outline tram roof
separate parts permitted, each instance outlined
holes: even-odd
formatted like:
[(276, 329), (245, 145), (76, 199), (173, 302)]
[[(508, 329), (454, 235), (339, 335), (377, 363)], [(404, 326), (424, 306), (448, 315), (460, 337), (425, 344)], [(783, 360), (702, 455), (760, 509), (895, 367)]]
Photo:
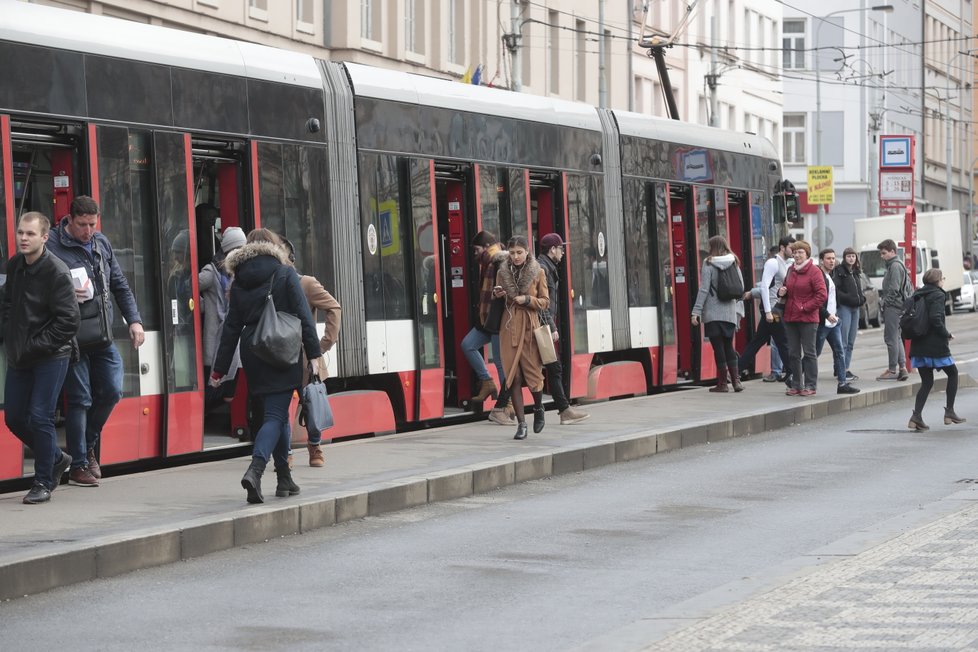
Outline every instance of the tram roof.
[(430, 106), (537, 122), (545, 122), (601, 132), (601, 123), (595, 108), (590, 105), (475, 85), (427, 76), (394, 71), (348, 62), (343, 64), (348, 71), (356, 94), (361, 96), (426, 106)]
[(613, 110), (621, 135), (676, 143), (691, 146), (778, 159), (778, 154), (772, 143), (767, 139), (758, 135), (742, 133), (701, 125), (697, 125), (668, 119), (625, 111)]
[(145, 62), (322, 89), (322, 81), (315, 60), (308, 55), (260, 45), (80, 12), (10, 0), (0, 0), (0, 39), (15, 42)]

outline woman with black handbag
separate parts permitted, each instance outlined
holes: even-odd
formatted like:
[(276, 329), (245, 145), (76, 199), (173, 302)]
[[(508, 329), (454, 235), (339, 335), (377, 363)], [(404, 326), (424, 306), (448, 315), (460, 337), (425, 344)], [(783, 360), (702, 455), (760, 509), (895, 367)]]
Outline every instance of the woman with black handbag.
[(303, 370), (300, 353), (295, 351), (294, 360), (269, 362), (268, 354), (255, 344), (254, 337), (270, 297), (273, 302), (275, 311), (298, 318), (300, 324), (302, 349), (310, 361), (312, 373), (318, 373), (320, 350), (319, 337), (297, 274), (289, 264), (288, 253), (279, 237), (268, 229), (256, 229), (248, 235), (246, 245), (229, 254), (224, 264), (235, 279), (231, 287), (229, 306), (210, 380), (211, 385), (217, 385), (228, 369), (240, 339), (240, 359), (248, 380), (250, 392), (264, 400), (264, 420), (256, 435), (251, 464), (241, 481), (249, 503), (262, 503), (261, 478), (269, 459), (274, 457), (276, 474), (278, 478), (277, 495), (294, 495), (299, 493), (299, 488), (292, 479), (287, 457), (290, 447), (288, 431), (289, 409), (294, 391), (301, 386)]

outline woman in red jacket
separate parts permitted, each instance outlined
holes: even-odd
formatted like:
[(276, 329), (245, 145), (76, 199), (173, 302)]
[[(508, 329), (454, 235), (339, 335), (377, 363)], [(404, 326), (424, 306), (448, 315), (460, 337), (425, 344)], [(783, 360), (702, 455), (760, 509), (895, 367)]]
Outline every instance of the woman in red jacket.
[(785, 297), (784, 321), (789, 347), (789, 360), (792, 377), (791, 386), (785, 393), (790, 396), (810, 396), (816, 393), (817, 377), (816, 334), (827, 299), (827, 289), (821, 270), (812, 262), (810, 245), (802, 240), (792, 244), (792, 252), (795, 263), (790, 266), (783, 285), (778, 291), (778, 296)]

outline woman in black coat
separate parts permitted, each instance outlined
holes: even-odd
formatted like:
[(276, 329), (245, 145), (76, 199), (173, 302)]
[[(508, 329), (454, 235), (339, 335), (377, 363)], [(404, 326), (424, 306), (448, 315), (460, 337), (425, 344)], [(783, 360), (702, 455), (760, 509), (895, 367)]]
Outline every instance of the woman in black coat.
[(290, 449), (289, 409), (294, 391), (301, 386), (303, 369), (300, 356), (289, 368), (281, 369), (268, 364), (257, 357), (252, 350), (253, 335), (265, 305), (270, 281), (276, 310), (297, 316), (301, 320), (302, 344), (314, 374), (318, 374), (320, 346), (315, 324), (295, 270), (288, 264), (288, 253), (277, 235), (266, 229), (256, 229), (248, 235), (246, 245), (230, 253), (225, 260), (225, 266), (234, 278), (231, 286), (228, 311), (210, 381), (213, 386), (227, 373), (235, 350), (240, 340), (240, 361), (247, 376), (250, 393), (262, 397), (264, 404), (264, 420), (255, 438), (252, 461), (241, 482), (246, 491), (248, 503), (263, 503), (260, 480), (270, 457), (274, 457), (278, 481), (276, 495), (282, 497), (299, 493), (299, 488), (292, 479), (287, 459)]
[(924, 285), (914, 293), (914, 299), (923, 298), (928, 317), (928, 329), (925, 335), (911, 340), (910, 354), (912, 365), (917, 368), (921, 376), (922, 384), (917, 394), (914, 411), (907, 426), (921, 432), (929, 429), (922, 419), (922, 410), (933, 386), (935, 369), (942, 369), (947, 376), (946, 401), (944, 424), (961, 423), (967, 421), (955, 414), (954, 405), (958, 383), (958, 371), (950, 353), (949, 340), (954, 338), (946, 329), (945, 316), (946, 295), (942, 287), (944, 279), (942, 271), (934, 268), (925, 272), (923, 279)]

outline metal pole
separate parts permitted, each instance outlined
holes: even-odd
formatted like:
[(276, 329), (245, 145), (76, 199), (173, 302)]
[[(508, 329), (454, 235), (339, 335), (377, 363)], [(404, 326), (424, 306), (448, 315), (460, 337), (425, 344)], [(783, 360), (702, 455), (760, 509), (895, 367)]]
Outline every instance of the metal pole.
[(628, 86), (628, 111), (634, 112), (634, 84), (633, 61), (633, 52), (634, 48), (633, 39), (633, 0), (625, 0), (627, 6), (626, 13), (628, 26), (627, 31), (628, 46), (627, 47), (627, 64)]
[[(821, 98), (820, 75), (820, 61), (819, 38), (821, 25), (825, 22), (823, 18), (819, 23), (815, 31), (814, 55), (815, 59), (816, 103), (816, 133), (815, 156), (816, 166), (822, 166), (821, 150), (822, 136)], [(824, 247), (825, 237), (825, 213), (823, 204), (818, 204), (817, 211), (817, 235), (816, 250), (820, 250)]]
[(711, 54), (710, 91), (710, 126), (719, 127), (718, 112), (718, 94), (717, 87), (718, 83), (717, 74), (718, 63), (717, 22), (717, 15), (711, 16)]
[(606, 72), (605, 67), (605, 61), (606, 53), (604, 28), (605, 22), (605, 0), (599, 0), (599, 65), (599, 107), (604, 108), (607, 106)]
[(511, 52), (512, 68), (513, 91), (518, 92), (522, 92), (522, 68), (520, 47), (521, 43), (520, 8), (519, 6), (520, 0), (511, 0), (511, 27), (512, 31), (510, 48)]

